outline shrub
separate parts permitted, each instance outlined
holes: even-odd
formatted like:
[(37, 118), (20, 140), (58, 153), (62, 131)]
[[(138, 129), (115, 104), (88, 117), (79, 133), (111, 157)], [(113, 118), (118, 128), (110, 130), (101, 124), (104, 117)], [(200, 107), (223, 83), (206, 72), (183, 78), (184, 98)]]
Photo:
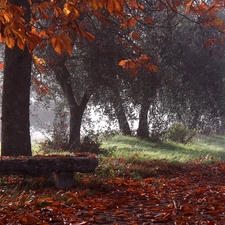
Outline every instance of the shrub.
[(87, 152), (97, 154), (101, 153), (100, 152), (100, 148), (101, 142), (99, 141), (97, 136), (91, 135), (90, 134), (83, 137), (83, 138), (79, 147), (77, 150), (77, 152)]
[(191, 141), (196, 134), (197, 134), (197, 130), (192, 130), (185, 126), (185, 125), (178, 123), (177, 123), (168, 129), (168, 130), (165, 135), (166, 139), (172, 141), (185, 144)]

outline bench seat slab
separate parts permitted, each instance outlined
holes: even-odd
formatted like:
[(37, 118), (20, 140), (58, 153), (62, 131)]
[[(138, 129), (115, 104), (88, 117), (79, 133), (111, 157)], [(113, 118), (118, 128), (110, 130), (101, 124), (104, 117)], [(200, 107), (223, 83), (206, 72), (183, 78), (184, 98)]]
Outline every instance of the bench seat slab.
[(17, 158), (0, 158), (0, 175), (43, 175), (50, 174), (54, 172), (69, 171), (85, 173), (92, 172), (94, 171), (98, 164), (98, 158), (82, 157), (78, 157), (68, 156), (62, 157), (58, 157), (39, 157)]
[(25, 175), (38, 176), (54, 174), (53, 175), (56, 187), (61, 188), (67, 188), (73, 185), (74, 172), (88, 173), (94, 171), (98, 164), (98, 159), (89, 157), (79, 157), (67, 156), (63, 157), (59, 156), (60, 157), (37, 157), (15, 158), (0, 158), (0, 175)]

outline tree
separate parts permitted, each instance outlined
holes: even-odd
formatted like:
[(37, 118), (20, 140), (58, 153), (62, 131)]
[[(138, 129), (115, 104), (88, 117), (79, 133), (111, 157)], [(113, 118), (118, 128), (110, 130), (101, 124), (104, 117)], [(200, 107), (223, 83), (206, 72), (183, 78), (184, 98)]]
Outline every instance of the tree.
[[(176, 95), (180, 86), (182, 91), (180, 97), (189, 95), (194, 98), (184, 98), (183, 102), (176, 100), (172, 102), (175, 104), (170, 106), (173, 112), (178, 114), (177, 108), (173, 108), (176, 104), (182, 106), (187, 105), (186, 111), (190, 114), (185, 113), (185, 110), (181, 112), (183, 118), (192, 120), (192, 124), (190, 127), (196, 126), (196, 123), (203, 114), (199, 111), (199, 104), (202, 104), (202, 111), (205, 105), (200, 102), (203, 100), (194, 101), (199, 94), (196, 94), (197, 89), (201, 96), (208, 96), (207, 91), (213, 92), (206, 88), (206, 83), (199, 84), (203, 81), (209, 82), (207, 86), (213, 81), (215, 85), (220, 89), (215, 81), (221, 79), (221, 75), (212, 72), (213, 67), (208, 68), (208, 71), (203, 69), (207, 63), (204, 59), (204, 51), (207, 55), (207, 51), (200, 42), (202, 41), (211, 46), (214, 42), (219, 42), (220, 36), (212, 39), (208, 36), (204, 36), (204, 32), (198, 34), (198, 42), (195, 46), (195, 50), (191, 48), (196, 40), (195, 38), (191, 37), (194, 41), (186, 44), (181, 48), (176, 41), (181, 42), (188, 39), (187, 33), (181, 38), (178, 31), (183, 29), (183, 35), (186, 28), (185, 24), (189, 23), (193, 27), (200, 27), (203, 31), (207, 30), (224, 32), (224, 26), (222, 18), (218, 13), (217, 4), (215, 8), (212, 2), (208, 5), (204, 3), (198, 4), (191, 0), (186, 6), (186, 13), (184, 7), (177, 7), (175, 2), (169, 1), (171, 4), (164, 3), (159, 7), (158, 2), (151, 2), (151, 6), (148, 2), (143, 1), (145, 7), (140, 17), (140, 22), (142, 17), (146, 18), (146, 12), (153, 20), (149, 20), (149, 25), (146, 30), (146, 23), (140, 23), (141, 31), (141, 36), (143, 41), (141, 45), (147, 54), (151, 54), (157, 57), (158, 62), (157, 65), (159, 69), (158, 74), (152, 82), (146, 71), (145, 82), (140, 82), (136, 85), (139, 89), (133, 92), (135, 101), (140, 105), (138, 136), (144, 138), (149, 137), (148, 114), (150, 105), (155, 106), (154, 98), (157, 97), (156, 93), (160, 93), (164, 84), (170, 79), (173, 86), (172, 90)], [(195, 92), (187, 90), (190, 86), (182, 86), (174, 81), (179, 80), (176, 76), (180, 76), (185, 73), (187, 76), (184, 75), (193, 85)], [(126, 59), (121, 66), (128, 68), (132, 71), (137, 69), (137, 64)], [(141, 102), (142, 97), (138, 94), (143, 93), (145, 101)], [(214, 111), (215, 107), (213, 103), (208, 101), (207, 104), (213, 106)], [(188, 15), (189, 12), (193, 13), (192, 10), (196, 10), (194, 15)], [(192, 50), (197, 51), (195, 57), (191, 55), (195, 54)], [(187, 78), (192, 74), (192, 81)], [(219, 60), (214, 56), (215, 62)], [(138, 72), (137, 82), (140, 76)], [(151, 87), (150, 83), (155, 83)], [(199, 86), (194, 88), (194, 84)], [(185, 54), (180, 55), (181, 51)], [(213, 79), (211, 74), (214, 73)], [(175, 99), (170, 96), (171, 100)], [(199, 55), (197, 52), (202, 52)], [(150, 115), (150, 118), (155, 115)], [(207, 90), (201, 91), (205, 88)], [(151, 91), (153, 95), (151, 97)], [(171, 101), (169, 98), (167, 101)], [(160, 104), (163, 106), (166, 104)]]
[(83, 114), (90, 97), (88, 93), (86, 91), (83, 95), (81, 100), (78, 104), (76, 98), (74, 95), (72, 83), (71, 76), (65, 64), (65, 62), (61, 61), (63, 62), (58, 62), (53, 68), (56, 78), (58, 82), (61, 87), (65, 97), (66, 97), (68, 103), (70, 114), (70, 122), (69, 143), (69, 150), (71, 151), (77, 148), (80, 144), (80, 131)]
[[(51, 50), (47, 54), (39, 53), (39, 55), (45, 55), (51, 63), (51, 67), (54, 72), (64, 94), (70, 113), (71, 126), (69, 137), (69, 149), (76, 149), (80, 143), (80, 131), (83, 113), (86, 107), (87, 101), (83, 102), (84, 96), (87, 100), (91, 97), (92, 103), (96, 104), (99, 99), (104, 108), (105, 101), (112, 103), (114, 109), (112, 111), (116, 114), (121, 131), (126, 135), (131, 135), (131, 131), (129, 127), (123, 105), (121, 94), (119, 88), (121, 81), (121, 73), (126, 72), (119, 68), (118, 65), (119, 61), (125, 57), (130, 55), (124, 46), (124, 44), (117, 40), (119, 36), (122, 36), (122, 30), (125, 34), (127, 29), (121, 29), (116, 22), (109, 17), (105, 18), (108, 24), (106, 28), (103, 22), (99, 21), (92, 17), (91, 19), (92, 23), (91, 33), (98, 37), (91, 43), (82, 39), (77, 39), (75, 50), (70, 56), (66, 57), (54, 54)], [(90, 18), (83, 15), (82, 22), (90, 23)], [(78, 105), (73, 110), (73, 115), (71, 108), (74, 104)], [(80, 106), (84, 110), (78, 110)], [(100, 99), (95, 97), (100, 96)], [(76, 120), (76, 123), (72, 122)]]
[[(1, 155), (31, 155), (31, 147), (29, 131), (30, 126), (29, 121), (29, 113), (30, 91), (31, 67), (31, 54), (26, 46), (23, 51), (16, 45), (11, 48), (10, 42), (9, 45), (5, 47), (5, 57), (4, 80), (3, 86), (2, 107), (2, 139)], [(11, 0), (10, 2), (15, 5), (25, 7), (26, 11), (24, 18), (27, 24), (30, 20), (30, 6), (26, 0)]]
[[(80, 25), (78, 19), (81, 13), (88, 14), (88, 13), (101, 19), (104, 19), (104, 13), (113, 15), (123, 20), (128, 20), (124, 16), (124, 7), (128, 4), (132, 4), (132, 7), (138, 9), (138, 4), (132, 0), (126, 2), (110, 1), (97, 2), (95, 1), (69, 2), (45, 1), (34, 4), (30, 1), (23, 0), (19, 1), (11, 1), (11, 4), (7, 2), (2, 2), (2, 8), (1, 12), (3, 16), (0, 20), (1, 24), (1, 34), (4, 38), (7, 46), (5, 59), (6, 63), (6, 67), (4, 75), (3, 111), (2, 142), (2, 155), (31, 155), (30, 139), (29, 132), (29, 103), (31, 56), (33, 49), (39, 44), (43, 45), (51, 43), (55, 51), (61, 55), (65, 49), (68, 53), (72, 53), (72, 48), (70, 36), (71, 28), (76, 35), (91, 40), (95, 39), (93, 35), (83, 30)], [(23, 77), (19, 77), (18, 71), (23, 72)], [(32, 5), (32, 16), (30, 20), (30, 9)], [(13, 97), (14, 104), (9, 104)], [(11, 70), (14, 71), (13, 76), (10, 76)], [(23, 20), (23, 9), (25, 12), (24, 16), (25, 20)], [(17, 150), (13, 149), (16, 144)], [(12, 88), (16, 85), (16, 89)]]
[[(129, 57), (129, 55), (132, 55), (132, 51), (125, 46), (126, 40), (122, 41), (122, 37), (127, 36), (131, 33), (124, 29), (118, 28), (117, 24), (113, 21), (108, 20), (108, 26), (104, 27), (98, 24), (97, 23), (93, 32), (98, 37), (91, 45), (86, 42), (85, 49), (86, 53), (83, 59), (84, 68), (88, 74), (89, 78), (91, 82), (91, 87), (93, 95), (91, 100), (94, 105), (102, 105), (102, 108), (105, 108), (105, 112), (113, 121), (116, 117), (117, 123), (118, 121), (120, 131), (125, 135), (131, 135), (131, 131), (127, 119), (126, 112), (124, 104), (123, 96), (124, 82), (124, 76), (127, 72), (118, 67), (118, 63), (125, 57)], [(84, 44), (80, 47), (84, 50)]]
[[(6, 50), (6, 57), (5, 61), (8, 62), (9, 52), (14, 51), (18, 58), (19, 62), (24, 61), (24, 57), (21, 58), (21, 53), (17, 52), (20, 48), (25, 53), (29, 52), (25, 57), (30, 58), (33, 50), (38, 44), (41, 48), (47, 44), (51, 44), (56, 52), (60, 54), (71, 53), (73, 44), (71, 38), (71, 30), (77, 37), (78, 35), (91, 41), (95, 38), (91, 33), (87, 32), (89, 26), (81, 23), (80, 18), (84, 15), (90, 15), (107, 23), (108, 16), (113, 16), (120, 26), (132, 30), (138, 20), (147, 22), (151, 27), (154, 22), (153, 18), (137, 16), (141, 10), (145, 7), (134, 0), (119, 1), (113, 0), (67, 1), (44, 1), (35, 3), (31, 1), (22, 0), (18, 2), (11, 0), (12, 5), (7, 1), (1, 1), (0, 33), (5, 39), (6, 44), (10, 51)], [(186, 13), (194, 13), (200, 15), (201, 23), (207, 25), (214, 26), (218, 29), (223, 30), (223, 21), (215, 15), (223, 6), (223, 2), (213, 1), (207, 4), (203, 2), (189, 1), (169, 1), (165, 2), (161, 1), (158, 4), (156, 0), (153, 5), (148, 5), (154, 9), (158, 9), (178, 13), (178, 8), (183, 5), (186, 9)], [(21, 127), (24, 123), (24, 128), (21, 128), (24, 134), (22, 138), (27, 149), (25, 153), (18, 144), (18, 150), (15, 154), (13, 148), (6, 150), (6, 146), (12, 146), (12, 139), (16, 146), (20, 141), (20, 132), (17, 137), (14, 134), (19, 127), (11, 125), (11, 130), (7, 132), (6, 125), (3, 125), (2, 137), (3, 141), (3, 147), (2, 148), (3, 154), (16, 155), (23, 154), (30, 155), (29, 130), (29, 121), (28, 116), (24, 117), (21, 113), (28, 114), (27, 100), (24, 111), (18, 109), (16, 118), (21, 121), (16, 123)], [(132, 75), (137, 75), (137, 67), (143, 65), (151, 71), (155, 69), (149, 61), (150, 58), (142, 54), (135, 60), (124, 60), (119, 63), (125, 69), (131, 68)], [(12, 115), (15, 110), (15, 104), (6, 104), (11, 101), (14, 96), (5, 92), (3, 95), (4, 100), (3, 109), (3, 121), (6, 120), (6, 112), (10, 112), (7, 119), (8, 123), (13, 123)], [(28, 99), (29, 88), (27, 79), (27, 86), (22, 86), (24, 89), (20, 95), (21, 88), (17, 88), (17, 96), (25, 95), (23, 96)], [(25, 71), (30, 69), (30, 59), (28, 63), (20, 63), (17, 68)], [(12, 83), (16, 84), (18, 80), (14, 80), (15, 76), (9, 80), (8, 86), (13, 87)], [(31, 18), (29, 21), (30, 8), (32, 8)], [(3, 87), (6, 91), (7, 78)], [(9, 72), (6, 67), (5, 75), (8, 76)], [(22, 20), (24, 15), (26, 20)], [(9, 68), (9, 64), (5, 66)], [(133, 34), (134, 37), (138, 35)]]
[[(220, 97), (224, 96), (224, 76), (223, 71), (224, 59), (223, 54), (224, 50), (224, 46), (219, 43), (222, 36), (222, 34), (211, 28), (204, 28), (200, 25), (194, 24), (186, 21), (175, 31), (174, 38), (170, 45), (167, 49), (168, 55), (165, 54), (164, 62), (168, 59), (171, 63), (174, 72), (170, 72), (170, 80), (165, 88), (167, 91), (162, 94), (166, 96), (164, 100), (164, 108), (169, 107), (171, 112), (176, 115), (177, 121), (182, 122), (190, 128), (196, 128), (203, 132), (216, 131), (220, 115), (217, 114), (223, 110), (224, 99)], [(187, 33), (193, 33), (193, 38), (188, 37)], [(212, 43), (212, 40), (217, 40), (216, 43)], [(174, 54), (178, 52), (177, 56)]]

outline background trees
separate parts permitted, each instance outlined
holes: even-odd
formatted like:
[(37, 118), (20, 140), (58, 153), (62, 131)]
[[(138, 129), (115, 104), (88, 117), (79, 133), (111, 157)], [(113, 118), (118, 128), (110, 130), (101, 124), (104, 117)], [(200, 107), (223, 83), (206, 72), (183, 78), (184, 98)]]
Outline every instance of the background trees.
[[(94, 39), (93, 35), (83, 29), (86, 29), (80, 22), (79, 18), (81, 14), (87, 14), (104, 21), (105, 16), (113, 15), (121, 21), (126, 21), (124, 12), (124, 8), (132, 4), (132, 10), (138, 10), (139, 5), (135, 1), (131, 0), (125, 2), (113, 1), (95, 2), (97, 1), (67, 2), (48, 1), (34, 3), (31, 1), (22, 0), (18, 2), (11, 1), (12, 5), (7, 2), (2, 3), (1, 34), (5, 39), (7, 45), (5, 61), (11, 65), (15, 62), (15, 67), (10, 69), (14, 69), (26, 72), (26, 76), (23, 84), (17, 86), (17, 95), (15, 95), (10, 87), (18, 83), (18, 76), (17, 72), (10, 78), (9, 72), (6, 68), (5, 72), (3, 100), (3, 112), (2, 141), (2, 155), (31, 155), (29, 131), (29, 100), (30, 84), (29, 84), (31, 72), (31, 54), (34, 48), (38, 45), (42, 47), (47, 44), (51, 44), (56, 52), (62, 54), (64, 50), (68, 53), (72, 53), (72, 46), (71, 33), (77, 36), (79, 35), (83, 38), (87, 38), (90, 42)], [(16, 107), (9, 103), (12, 99), (17, 103)], [(18, 143), (16, 153), (12, 144)], [(24, 108), (24, 110), (16, 111), (17, 107)], [(9, 78), (9, 87), (7, 86), (7, 78)], [(13, 54), (15, 58), (9, 62)], [(24, 51), (24, 56), (19, 51)], [(13, 115), (14, 110), (18, 115)], [(22, 142), (24, 146), (18, 145)], [(4, 124), (4, 121), (11, 124)], [(14, 53), (10, 55), (11, 50)], [(70, 114), (74, 113), (73, 109)], [(22, 86), (23, 91), (20, 92)], [(73, 120), (72, 123), (77, 122)]]
[[(222, 102), (218, 97), (223, 93), (223, 61), (221, 54), (223, 47), (218, 41), (222, 39), (222, 34), (211, 27), (204, 27), (202, 23), (198, 23), (196, 16), (192, 16), (187, 19), (182, 15), (170, 11), (165, 7), (155, 13), (153, 4), (151, 10), (148, 7), (147, 14), (155, 19), (155, 24), (150, 27), (145, 24), (137, 24), (136, 28), (130, 33), (123, 33), (116, 25), (113, 21), (108, 20), (108, 26), (104, 27), (97, 21), (93, 21), (92, 33), (98, 38), (91, 44), (81, 39), (79, 41), (76, 46), (76, 50), (71, 58), (67, 59), (68, 68), (74, 77), (72, 83), (75, 85), (73, 89), (76, 93), (78, 99), (81, 99), (82, 94), (86, 88), (91, 94), (91, 105), (101, 105), (111, 120), (117, 119), (121, 132), (127, 135), (132, 134), (129, 125), (132, 120), (126, 120), (133, 117), (132, 112), (139, 108), (139, 123), (137, 131), (137, 135), (141, 138), (149, 138), (149, 130), (153, 139), (157, 139), (157, 135), (164, 132), (166, 128), (175, 122), (182, 122), (190, 128), (197, 128), (203, 132), (215, 130), (215, 124), (218, 129), (219, 121), (218, 111), (216, 108), (217, 102)], [(143, 49), (149, 55), (155, 55), (154, 59), (159, 69), (157, 72), (149, 71), (144, 68), (139, 67), (137, 77), (117, 67), (121, 59), (129, 57), (138, 57), (143, 53)], [(126, 49), (122, 48), (126, 44)], [(76, 67), (76, 77), (74, 72)], [(81, 84), (82, 88), (78, 88)]]
[[(3, 123), (11, 121), (15, 118), (22, 121), (19, 126), (23, 127), (24, 135), (22, 143), (26, 143), (27, 152), (22, 152), (18, 144), (18, 152), (14, 153), (13, 147), (6, 153), (4, 149), (13, 143), (17, 142), (22, 132), (14, 137), (14, 141), (10, 141), (19, 122), (7, 131), (10, 126), (3, 125), (2, 136), (3, 154), (25, 154), (30, 155), (28, 106), (29, 92), (29, 78), (26, 86), (17, 85), (17, 95), (5, 94), (11, 88), (5, 88), (9, 77), (9, 87), (18, 82), (14, 75), (14, 81), (9, 75), (8, 64), (10, 57), (7, 48), (13, 51), (24, 51), (25, 57), (20, 57), (22, 53), (19, 54), (16, 60), (19, 65), (18, 71), (27, 71), (29, 75), (32, 50), (39, 45), (40, 50), (49, 45), (59, 56), (54, 55), (51, 50), (47, 60), (35, 58), (35, 62), (42, 62), (51, 68), (67, 100), (70, 112), (70, 124), (69, 147), (77, 142), (79, 145), (81, 123), (84, 111), (89, 100), (93, 103), (100, 102), (99, 90), (105, 90), (101, 104), (112, 107), (118, 120), (120, 128), (124, 134), (130, 135), (131, 133), (128, 120), (131, 104), (139, 107), (139, 126), (136, 134), (142, 138), (149, 138), (149, 128), (155, 127), (150, 120), (150, 127), (148, 119), (159, 115), (159, 110), (163, 117), (167, 117), (167, 125), (178, 119), (190, 127), (198, 127), (203, 118), (209, 120), (216, 117), (221, 117), (220, 121), (222, 124), (224, 111), (219, 102), (223, 101), (223, 74), (218, 72), (221, 60), (216, 60), (215, 51), (208, 52), (215, 55), (212, 61), (210, 57), (204, 57), (204, 53), (209, 53), (203, 48), (210, 48), (222, 39), (219, 32), (224, 32), (224, 24), (218, 12), (223, 8), (222, 2), (211, 2), (207, 3), (191, 1), (154, 1), (150, 3), (146, 1), (137, 2), (133, 0), (125, 1), (110, 0), (98, 1), (75, 1), (58, 3), (57, 1), (31, 2), (22, 1), (18, 4), (25, 5), (27, 9), (23, 15), (23, 9), (7, 3), (1, 12), (6, 16), (1, 18), (1, 33), (5, 38), (7, 46), (5, 63), (6, 63), (3, 99)], [(19, 103), (20, 87), (23, 87), (25, 101), (18, 106), (26, 106), (23, 112), (10, 108), (12, 104), (8, 104), (12, 99)], [(78, 66), (77, 62), (81, 63), (77, 78), (70, 69)], [(187, 31), (196, 35), (191, 39), (186, 35)], [(211, 38), (211, 27), (216, 28)], [(42, 91), (48, 93), (47, 88), (41, 87)], [(155, 114), (148, 117), (150, 110)], [(83, 40), (95, 41), (91, 44)], [(11, 16), (17, 12), (17, 18)], [(202, 101), (206, 95), (210, 98)], [(74, 52), (72, 58), (68, 55)], [(30, 61), (25, 64), (25, 58)], [(126, 72), (121, 68), (131, 70)], [(24, 15), (27, 20), (22, 20)], [(18, 115), (13, 115), (14, 110)], [(29, 12), (32, 5), (32, 13)], [(36, 83), (40, 82), (36, 78)], [(22, 112), (26, 117), (22, 117)], [(154, 111), (156, 107), (158, 112)]]
[[(186, 21), (174, 31), (176, 33), (171, 44), (167, 48), (168, 55), (166, 57), (169, 61), (172, 68), (170, 67), (170, 78), (161, 93), (163, 97), (164, 107), (169, 104), (170, 111), (175, 115), (176, 120), (181, 122), (191, 128), (196, 128), (203, 132), (212, 130), (215, 132), (216, 126), (218, 130), (219, 110), (217, 107), (222, 104), (223, 100), (218, 96), (222, 96), (224, 86), (223, 57), (224, 46), (220, 42), (222, 35), (218, 32), (209, 28), (204, 28), (200, 25)], [(211, 43), (211, 40), (218, 40), (217, 43)], [(193, 34), (191, 37), (187, 34)]]

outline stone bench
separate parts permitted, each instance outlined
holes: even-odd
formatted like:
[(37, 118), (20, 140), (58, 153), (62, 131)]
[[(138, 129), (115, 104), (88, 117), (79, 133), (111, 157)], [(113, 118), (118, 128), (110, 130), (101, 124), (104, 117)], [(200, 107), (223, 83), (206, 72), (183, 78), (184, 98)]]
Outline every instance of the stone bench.
[(19, 158), (12, 157), (8, 157), (10, 158), (4, 157), (0, 158), (0, 175), (24, 175), (39, 176), (53, 174), (54, 180), (55, 180), (55, 184), (57, 188), (67, 188), (73, 185), (74, 172), (88, 173), (94, 171), (98, 164), (98, 159), (93, 157), (83, 156), (44, 156), (42, 157), (23, 157), (25, 158), (17, 157)]

